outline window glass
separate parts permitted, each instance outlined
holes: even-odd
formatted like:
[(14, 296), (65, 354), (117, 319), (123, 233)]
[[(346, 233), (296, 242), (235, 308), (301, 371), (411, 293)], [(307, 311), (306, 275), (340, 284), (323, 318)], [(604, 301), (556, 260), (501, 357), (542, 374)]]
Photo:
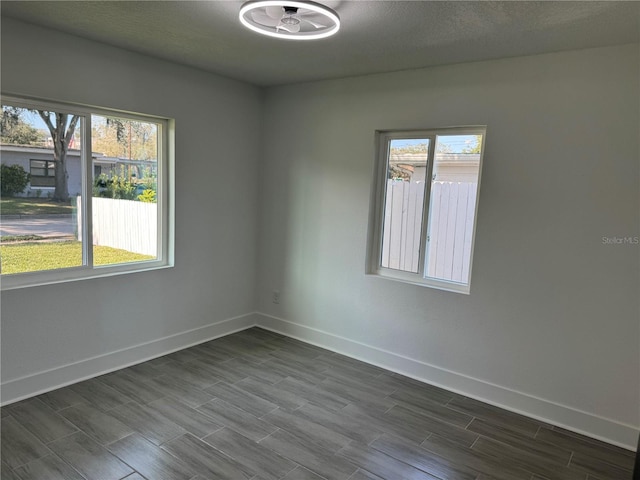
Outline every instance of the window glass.
[[(92, 115), (92, 130), (93, 170), (94, 174), (92, 202), (93, 220), (93, 252), (96, 265), (105, 265), (146, 261), (158, 259), (158, 208), (157, 197), (159, 124), (115, 117)], [(113, 248), (129, 253), (126, 258), (111, 254)]]
[(417, 273), (419, 271), (421, 238), (429, 146), (430, 139), (394, 139), (389, 142), (383, 233), (381, 259), (382, 267)]
[[(80, 215), (77, 208), (76, 196), (80, 195), (82, 190), (82, 170), (81, 151), (73, 147), (82, 143), (81, 133), (82, 115), (41, 109), (31, 109), (3, 104), (1, 137), (2, 149), (3, 189), (1, 203), (3, 219), (0, 225), (0, 250), (3, 275), (79, 267), (84, 264), (83, 258), (82, 239), (79, 235)], [(56, 135), (69, 140), (65, 149), (51, 140)], [(68, 178), (56, 179), (56, 165)], [(28, 178), (28, 182), (17, 185), (19, 177)], [(45, 159), (31, 159), (35, 154)]]
[(475, 219), (475, 211), (480, 165), (480, 150), (482, 143), (482, 135), (437, 135), (429, 206), (429, 226), (426, 257), (427, 261), (426, 276), (433, 278), (467, 284), (469, 279), (472, 243)]

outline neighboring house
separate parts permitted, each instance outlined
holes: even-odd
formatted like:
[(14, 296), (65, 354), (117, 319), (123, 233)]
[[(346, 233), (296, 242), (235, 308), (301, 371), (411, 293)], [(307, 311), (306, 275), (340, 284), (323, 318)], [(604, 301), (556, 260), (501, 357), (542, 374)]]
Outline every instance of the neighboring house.
[[(34, 197), (45, 197), (53, 195), (55, 187), (55, 165), (52, 148), (20, 145), (2, 145), (0, 155), (1, 163), (9, 165), (21, 165), (31, 176), (30, 182), (24, 192), (18, 196)], [(104, 173), (108, 177), (120, 172), (120, 167), (124, 168), (125, 173), (130, 180), (142, 179), (150, 172), (155, 173), (156, 161), (129, 160), (116, 157), (108, 157), (101, 153), (92, 152), (94, 178)], [(82, 177), (80, 157), (82, 151), (75, 149), (70, 149), (67, 154), (68, 192), (70, 196), (76, 196), (81, 194)]]
[[(446, 153), (437, 153), (435, 156), (434, 173), (434, 180), (445, 182), (477, 182), (480, 159), (480, 154)], [(410, 176), (412, 182), (419, 182), (425, 180), (425, 175), (427, 156), (421, 153), (405, 153), (397, 154), (392, 152), (390, 155), (390, 165), (398, 167), (399, 170), (404, 171)]]

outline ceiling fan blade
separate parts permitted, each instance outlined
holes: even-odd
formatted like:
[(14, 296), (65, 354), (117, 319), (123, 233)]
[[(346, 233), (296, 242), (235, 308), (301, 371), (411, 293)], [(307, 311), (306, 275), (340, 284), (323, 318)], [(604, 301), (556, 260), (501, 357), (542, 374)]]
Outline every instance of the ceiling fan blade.
[(301, 22), (305, 22), (309, 24), (310, 24), (317, 29), (322, 28), (326, 28), (327, 26), (322, 24), (311, 21), (302, 17), (298, 17)]
[(261, 25), (275, 27), (280, 23), (280, 18), (275, 19), (265, 14), (260, 12), (252, 11), (251, 14), (253, 21)]
[(286, 31), (290, 33), (296, 33), (300, 31), (300, 24), (290, 25), (281, 23), (276, 26), (277, 31), (281, 29)]
[(268, 6), (270, 7), (266, 7), (266, 14), (270, 17), (274, 19), (280, 19), (283, 15), (284, 12), (283, 7), (279, 6)]

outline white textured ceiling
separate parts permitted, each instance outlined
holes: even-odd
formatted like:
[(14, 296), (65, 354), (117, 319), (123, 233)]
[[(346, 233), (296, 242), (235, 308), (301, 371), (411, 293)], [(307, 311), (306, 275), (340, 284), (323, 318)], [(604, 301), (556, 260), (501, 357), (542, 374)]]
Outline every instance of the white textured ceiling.
[(334, 9), (341, 17), (342, 29), (335, 37), (312, 42), (295, 42), (264, 37), (246, 29), (238, 22), (239, 1), (3, 1), (0, 14), (134, 51), (264, 86), (418, 68), (429, 66), (636, 42), (640, 39), (640, 2), (592, 1), (500, 1), (356, 1), (328, 0), (321, 2)]

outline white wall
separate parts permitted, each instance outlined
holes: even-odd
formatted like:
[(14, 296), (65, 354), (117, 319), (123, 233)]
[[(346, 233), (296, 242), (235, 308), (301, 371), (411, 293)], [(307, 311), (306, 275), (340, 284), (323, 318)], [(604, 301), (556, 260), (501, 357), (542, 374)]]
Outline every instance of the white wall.
[[(13, 93), (158, 115), (176, 119), (175, 203), (176, 207), (175, 268), (164, 270), (2, 292), (2, 397), (5, 401), (128, 363), (254, 323), (249, 315), (215, 327), (209, 325), (254, 311), (254, 281), (256, 268), (257, 172), (262, 96), (260, 89), (227, 79), (4, 18), (2, 22), (2, 92)], [(153, 342), (177, 334), (181, 335)]]
[[(639, 236), (639, 47), (633, 45), (501, 60), (273, 88), (267, 90), (260, 223), (258, 306), (264, 325), (407, 373), (619, 444), (635, 447), (640, 419), (639, 245), (603, 245), (602, 237)], [(365, 253), (374, 158), (374, 130), (448, 127), (462, 125), (488, 125), (470, 296), (409, 285), (365, 275)], [(280, 305), (271, 304), (271, 291), (280, 290)]]

